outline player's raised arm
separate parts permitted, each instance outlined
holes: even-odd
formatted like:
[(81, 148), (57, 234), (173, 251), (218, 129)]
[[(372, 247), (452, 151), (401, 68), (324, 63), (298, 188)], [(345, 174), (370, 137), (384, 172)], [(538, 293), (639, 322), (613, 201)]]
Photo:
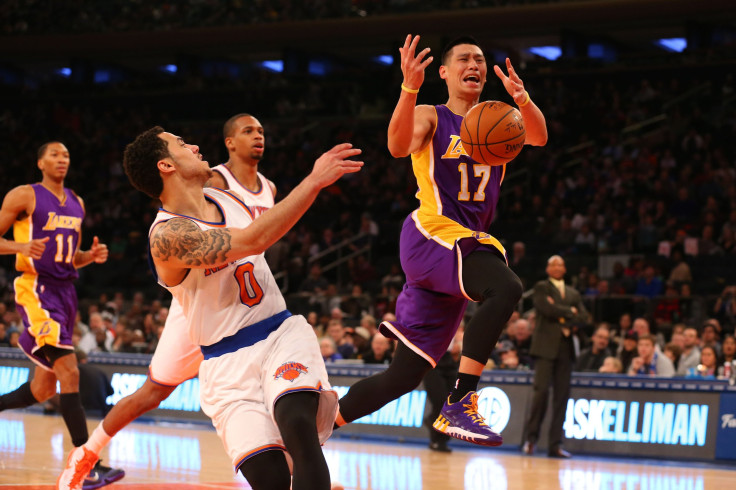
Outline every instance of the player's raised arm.
[(536, 146), (545, 146), (548, 136), (544, 115), (531, 99), (529, 93), (524, 88), (523, 82), (514, 69), (508, 57), (506, 59), (506, 64), (508, 75), (504, 74), (502, 69), (498, 65), (494, 65), (494, 71), (501, 81), (507, 91), (519, 108), (525, 125), (526, 133), (526, 137), (525, 144)]
[(176, 269), (197, 268), (212, 268), (247, 256), (260, 254), (286, 234), (309, 208), (322, 188), (329, 186), (345, 174), (359, 171), (363, 167), (363, 162), (348, 159), (361, 153), (361, 149), (353, 148), (351, 144), (345, 143), (336, 146), (321, 156), (316, 162), (313, 170), (289, 195), (246, 228), (231, 228), (202, 230), (189, 220), (177, 218), (170, 220), (155, 227), (150, 237), (151, 254), (157, 266)]
[(393, 157), (404, 157), (426, 146), (429, 142), (433, 122), (434, 112), (431, 106), (416, 106), (418, 92), (424, 80), (424, 72), (426, 68), (433, 60), (433, 56), (427, 56), (431, 48), (426, 48), (416, 55), (416, 49), (420, 36), (408, 35), (402, 48), (399, 48), (401, 59), (401, 68), (404, 76), (401, 88), (401, 95), (393, 113), (388, 129), (388, 148)]

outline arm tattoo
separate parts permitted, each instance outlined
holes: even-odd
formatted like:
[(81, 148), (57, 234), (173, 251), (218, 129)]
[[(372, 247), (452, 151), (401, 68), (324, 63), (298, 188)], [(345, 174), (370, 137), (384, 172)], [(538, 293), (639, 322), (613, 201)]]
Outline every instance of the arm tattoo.
[(151, 237), (151, 252), (153, 257), (163, 261), (167, 261), (172, 258), (178, 259), (186, 265), (195, 267), (221, 264), (226, 262), (226, 255), (231, 249), (231, 235), (229, 229), (218, 229), (202, 230), (194, 223), (188, 219), (174, 218), (157, 227)]

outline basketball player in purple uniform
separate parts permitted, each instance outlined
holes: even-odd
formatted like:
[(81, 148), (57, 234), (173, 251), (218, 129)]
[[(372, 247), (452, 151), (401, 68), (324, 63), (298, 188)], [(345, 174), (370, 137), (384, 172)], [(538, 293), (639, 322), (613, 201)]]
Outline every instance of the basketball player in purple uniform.
[[(487, 233), (493, 219), (506, 166), (481, 165), (468, 157), (460, 142), (460, 125), (464, 115), (479, 101), (487, 76), (486, 60), (477, 42), (468, 36), (454, 40), (444, 49), (439, 74), (447, 83), (449, 98), (445, 104), (436, 106), (416, 105), (417, 94), (424, 80), (424, 70), (432, 61), (428, 47), (415, 56), (419, 37), (409, 35), (400, 51), (403, 80), (401, 94), (388, 128), (388, 147), (394, 157), (411, 156), (419, 189), (417, 195), (421, 205), (405, 220), (400, 239), (400, 258), (407, 280), (396, 306), (396, 322), (382, 322), (381, 332), (399, 341), (392, 363), (386, 371), (356, 383), (341, 400), (336, 425), (340, 426), (370, 413), (415, 388), (446, 351), (461, 321), (468, 299), (481, 304), (466, 327), (457, 382), (434, 425), (435, 429), (450, 436), (482, 445), (496, 446), (502, 444), (502, 437), (491, 430), (477, 410), (477, 385), (483, 369), (506, 323), (522, 294), (522, 283), (507, 265), (505, 249), (499, 241)], [(522, 82), (507, 59), (508, 76), (496, 65), (494, 71), (520, 110), (526, 126), (526, 144), (542, 146), (548, 141), (544, 116), (531, 100)]]
[[(25, 326), (19, 340), (20, 347), (36, 366), (32, 380), (22, 385), (13, 392), (0, 396), (0, 410), (25, 407), (47, 400), (56, 393), (57, 379), (60, 384), (60, 411), (76, 448), (88, 440), (86, 419), (79, 393), (79, 373), (72, 343), (72, 334), (77, 308), (77, 297), (73, 282), (78, 276), (77, 269), (93, 262), (104, 263), (108, 255), (107, 247), (94, 237), (91, 250), (80, 251), (81, 228), (85, 213), (83, 200), (63, 185), (70, 163), (69, 151), (61, 142), (52, 141), (41, 146), (38, 152), (38, 166), (42, 173), (42, 182), (16, 187), (7, 194), (0, 209), (0, 237), (13, 225), (14, 241), (0, 239), (0, 254), (16, 254), (16, 268), (21, 274), (14, 282), (16, 306)], [(92, 461), (78, 482), (67, 482), (67, 488), (97, 488), (122, 478), (125, 473), (121, 470), (104, 467)]]

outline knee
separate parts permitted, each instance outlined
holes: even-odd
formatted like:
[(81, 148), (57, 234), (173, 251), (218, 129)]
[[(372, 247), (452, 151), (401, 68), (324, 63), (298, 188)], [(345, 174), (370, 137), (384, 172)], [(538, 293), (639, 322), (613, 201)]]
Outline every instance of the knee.
[(43, 385), (35, 386), (32, 392), (33, 396), (39, 403), (43, 403), (53, 397), (56, 393), (56, 385), (55, 384), (51, 385)]
[(511, 277), (507, 282), (506, 289), (506, 294), (508, 295), (509, 303), (516, 305), (520, 300), (523, 294), (523, 285), (521, 281), (517, 275), (512, 272)]

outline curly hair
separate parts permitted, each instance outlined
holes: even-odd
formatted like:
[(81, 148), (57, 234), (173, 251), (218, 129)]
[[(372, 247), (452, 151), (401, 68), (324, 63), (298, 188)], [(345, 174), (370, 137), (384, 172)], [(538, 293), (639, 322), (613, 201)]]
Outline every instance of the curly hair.
[(157, 167), (157, 162), (170, 156), (167, 144), (159, 135), (165, 131), (161, 126), (156, 126), (137, 136), (135, 140), (126, 146), (124, 153), (123, 166), (130, 183), (137, 189), (154, 198), (159, 198), (163, 190), (163, 181)]

